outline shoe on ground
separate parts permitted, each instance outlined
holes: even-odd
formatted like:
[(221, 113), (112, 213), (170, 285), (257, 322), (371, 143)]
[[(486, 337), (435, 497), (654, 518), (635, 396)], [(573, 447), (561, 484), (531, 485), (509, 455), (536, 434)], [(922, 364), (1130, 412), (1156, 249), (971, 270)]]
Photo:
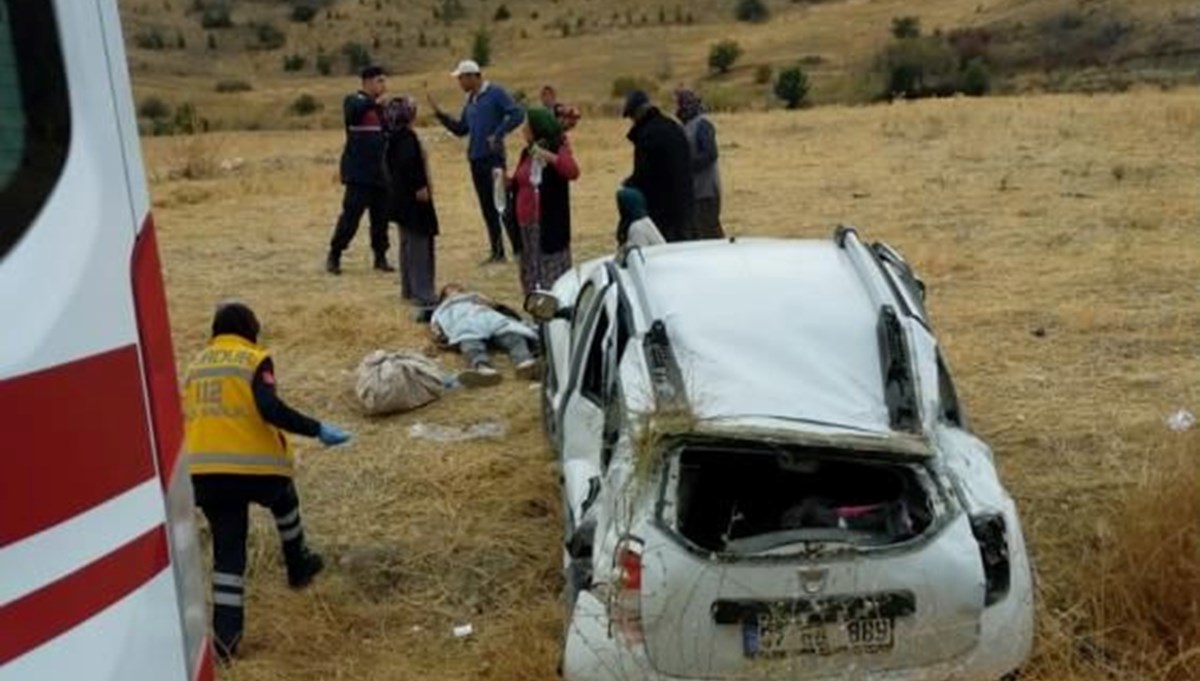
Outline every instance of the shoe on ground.
[(297, 564), (288, 566), (288, 582), (290, 587), (294, 589), (301, 589), (309, 585), (313, 580), (324, 568), (324, 560), (319, 554), (306, 550)]
[(343, 273), (340, 265), (340, 257), (331, 253), (327, 258), (325, 266), (326, 272), (333, 275), (339, 275)]
[(480, 266), (502, 265), (506, 263), (505, 255), (501, 254), (499, 255), (492, 255), (485, 259), (480, 264)]
[(539, 372), (539, 366), (537, 360), (530, 358), (515, 365), (515, 372), (518, 378), (525, 380), (537, 380)]
[(475, 388), (492, 387), (501, 383), (503, 379), (502, 375), (492, 367), (485, 365), (480, 366), (463, 371), (458, 376), (458, 381), (464, 386), (468, 388)]
[(390, 264), (385, 258), (376, 258), (374, 264), (374, 269), (381, 272), (390, 273), (396, 271), (395, 267)]

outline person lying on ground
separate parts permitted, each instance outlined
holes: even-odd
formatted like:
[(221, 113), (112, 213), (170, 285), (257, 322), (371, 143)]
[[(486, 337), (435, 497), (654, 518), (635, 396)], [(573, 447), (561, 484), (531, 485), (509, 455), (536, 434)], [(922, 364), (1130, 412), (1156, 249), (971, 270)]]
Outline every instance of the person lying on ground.
[(430, 329), (436, 340), (448, 346), (457, 346), (467, 362), (468, 369), (458, 375), (459, 382), (466, 387), (481, 387), (495, 385), (502, 381), (502, 376), (493, 366), (488, 351), (489, 345), (496, 345), (508, 353), (519, 378), (530, 379), (536, 378), (538, 366), (530, 348), (530, 342), (538, 340), (536, 332), (525, 323), (497, 309), (503, 307), (481, 294), (469, 291), (460, 284), (449, 284), (442, 288), (441, 302), (433, 313)]

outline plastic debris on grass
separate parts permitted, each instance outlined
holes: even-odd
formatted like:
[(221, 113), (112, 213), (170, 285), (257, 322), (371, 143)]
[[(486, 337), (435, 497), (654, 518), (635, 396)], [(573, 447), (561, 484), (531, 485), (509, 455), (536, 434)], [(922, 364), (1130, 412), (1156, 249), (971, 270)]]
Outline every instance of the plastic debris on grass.
[(419, 423), (412, 425), (409, 429), (409, 437), (416, 439), (429, 440), (439, 442), (458, 442), (482, 439), (497, 439), (504, 438), (508, 433), (508, 427), (506, 423), (496, 420), (487, 420), (463, 426), (452, 426), (433, 424)]

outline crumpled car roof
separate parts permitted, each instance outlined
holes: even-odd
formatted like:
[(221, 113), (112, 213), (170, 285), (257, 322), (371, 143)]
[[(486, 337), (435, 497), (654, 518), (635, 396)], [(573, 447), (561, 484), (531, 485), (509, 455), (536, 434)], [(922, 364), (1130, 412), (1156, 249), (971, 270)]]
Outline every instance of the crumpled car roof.
[(685, 382), (694, 416), (703, 419), (761, 416), (819, 422), (879, 433), (890, 431), (882, 381), (876, 327), (879, 314), (850, 260), (832, 241), (749, 239), (703, 247), (693, 243), (684, 248), (662, 247), (645, 250), (645, 268), (653, 314), (664, 321)]

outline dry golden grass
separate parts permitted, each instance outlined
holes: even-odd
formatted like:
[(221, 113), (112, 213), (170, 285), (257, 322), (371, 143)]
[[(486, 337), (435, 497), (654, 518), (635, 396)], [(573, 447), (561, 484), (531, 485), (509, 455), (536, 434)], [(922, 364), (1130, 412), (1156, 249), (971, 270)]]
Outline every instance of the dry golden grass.
[[(1120, 679), (1194, 679), (1199, 634), (1197, 537), (1200, 533), (1195, 436), (1167, 433), (1162, 418), (1179, 406), (1199, 407), (1200, 245), (1200, 104), (1193, 92), (962, 100), (717, 117), (727, 198), (726, 224), (734, 234), (828, 237), (838, 221), (856, 223), (869, 238), (888, 240), (906, 253), (929, 283), (934, 320), (976, 430), (994, 446), (1004, 477), (1019, 503), (1039, 573), (1039, 644), (1031, 676), (1046, 681)], [(282, 394), (300, 408), (350, 428), (357, 440), (343, 451), (303, 444), (299, 482), (309, 536), (332, 559), (329, 571), (306, 593), (287, 591), (269, 518), (259, 513), (253, 535), (246, 659), (221, 677), (230, 680), (553, 679), (562, 623), (558, 598), (560, 523), (555, 470), (541, 438), (535, 392), (512, 379), (496, 390), (458, 393), (417, 412), (386, 419), (360, 418), (349, 393), (349, 373), (372, 348), (424, 348), (424, 329), (409, 321), (394, 279), (370, 271), (365, 226), (345, 259), (342, 278), (325, 276), (321, 264), (341, 193), (334, 181), (339, 133), (241, 133), (220, 138), (224, 155), (246, 159), (243, 170), (192, 182), (167, 180), (172, 155), (168, 140), (146, 141), (179, 362), (201, 348), (214, 301), (238, 295), (258, 309), (278, 364)], [(510, 303), (518, 302), (515, 268), (477, 268), (486, 246), (459, 143), (426, 129), (444, 234), (439, 243), (439, 281), (462, 280)], [(574, 189), (577, 261), (609, 252), (615, 218), (612, 195), (632, 156), (616, 120), (586, 120), (574, 141), (584, 174)], [(504, 440), (442, 445), (408, 438), (414, 422), (460, 425), (500, 417), (511, 429)], [(469, 640), (454, 640), (450, 627), (469, 620), (478, 632)]]

